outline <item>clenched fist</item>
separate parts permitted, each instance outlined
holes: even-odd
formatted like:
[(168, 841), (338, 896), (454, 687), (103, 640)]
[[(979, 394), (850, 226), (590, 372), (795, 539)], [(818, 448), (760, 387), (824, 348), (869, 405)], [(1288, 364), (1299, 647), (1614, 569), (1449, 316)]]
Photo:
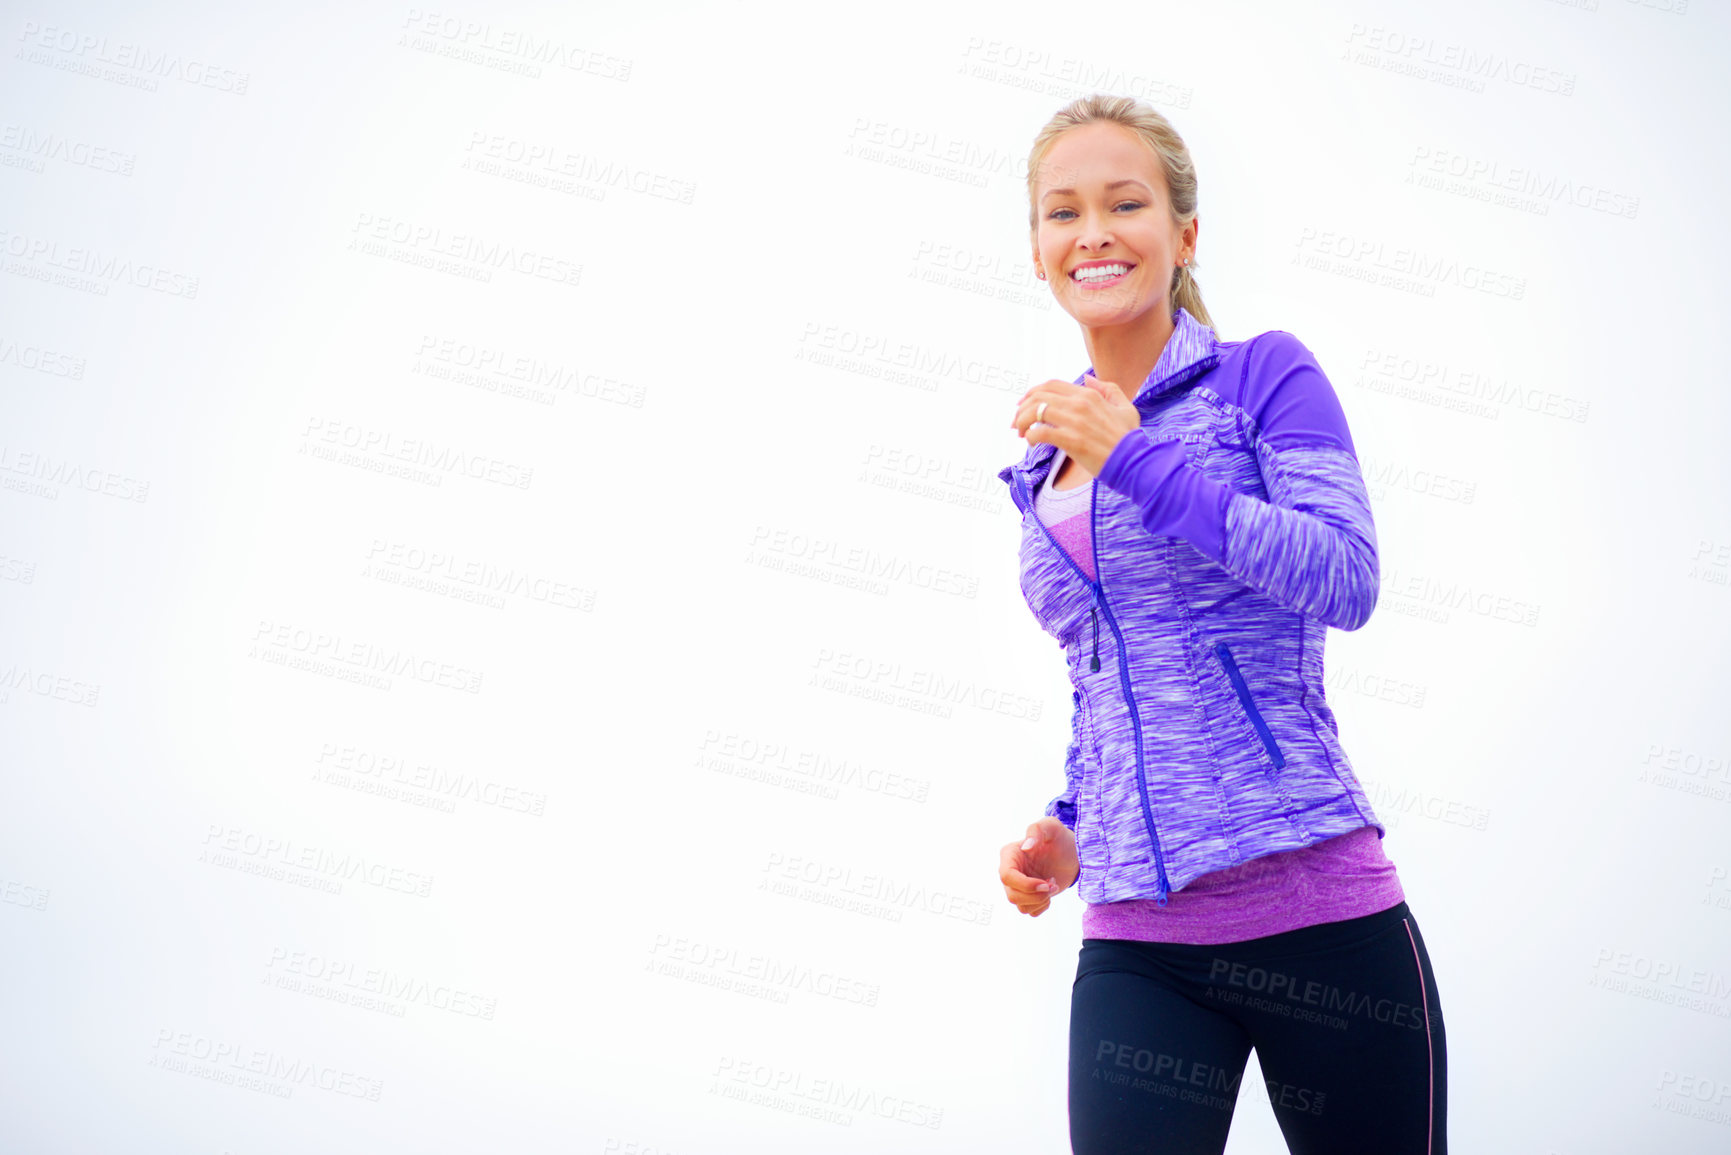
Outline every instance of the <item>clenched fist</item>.
[(1027, 836), (1023, 841), (1007, 843), (1000, 852), (1000, 877), (1010, 901), (1023, 913), (1036, 917), (1049, 907), (1051, 899), (1074, 883), (1080, 871), (1073, 832), (1054, 817), (1044, 817), (1027, 828)]

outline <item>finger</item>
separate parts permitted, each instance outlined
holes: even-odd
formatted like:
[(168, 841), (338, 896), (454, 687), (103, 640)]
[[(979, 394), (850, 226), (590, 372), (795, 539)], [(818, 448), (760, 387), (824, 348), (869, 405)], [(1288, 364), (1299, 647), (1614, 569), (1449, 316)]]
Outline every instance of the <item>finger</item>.
[(1073, 386), (1074, 383), (1055, 378), (1053, 378), (1030, 387), (1018, 401), (1018, 405), (1042, 390), (1061, 389), (1066, 386)]
[(1001, 877), (1007, 888), (1012, 888), (1030, 897), (1051, 896), (1059, 889), (1055, 884), (1055, 880), (1049, 877), (1028, 875), (1019, 871), (1013, 871), (1010, 875)]
[(1073, 383), (1058, 381), (1054, 379), (1035, 386), (1027, 391), (1016, 403), (1015, 414), (1018, 419), (1025, 415), (1033, 415), (1037, 410), (1041, 401), (1051, 402), (1061, 400), (1075, 393), (1075, 387)]
[(1000, 858), (1000, 880), (1007, 886), (1014, 886), (1031, 891), (1038, 880), (1024, 872), (1022, 868), (1025, 864), (1019, 850), (1013, 843), (1003, 848)]
[(1037, 820), (1027, 828), (1027, 835), (1048, 842), (1058, 837), (1059, 831), (1065, 829), (1061, 821), (1055, 817), (1047, 816)]
[(1046, 403), (1048, 414), (1051, 410), (1051, 398), (1042, 394), (1033, 394), (1019, 404), (1013, 415), (1012, 426), (1025, 434), (1027, 429), (1037, 418), (1042, 401)]
[[(1017, 410), (1013, 424), (1024, 437), (1036, 421), (1046, 425), (1065, 426), (1071, 414), (1072, 399), (1061, 395), (1045, 394), (1032, 400)], [(1040, 416), (1040, 404), (1045, 403), (1044, 417)]]
[(1053, 889), (1049, 884), (1052, 880), (1046, 877), (1036, 877), (1025, 872), (1023, 868), (1025, 864), (1017, 858), (1013, 859), (1009, 858), (1009, 848), (1006, 848), (1006, 857), (1000, 860), (1000, 880), (1007, 890), (1025, 895), (1031, 898), (1039, 896)]

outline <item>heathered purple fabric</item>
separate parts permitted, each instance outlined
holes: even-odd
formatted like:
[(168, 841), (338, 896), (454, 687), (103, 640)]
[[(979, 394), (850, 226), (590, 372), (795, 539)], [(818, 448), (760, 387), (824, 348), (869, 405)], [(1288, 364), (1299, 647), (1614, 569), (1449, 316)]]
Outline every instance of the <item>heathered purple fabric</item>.
[(1167, 943), (1216, 944), (1245, 941), (1317, 924), (1359, 917), (1384, 910), (1404, 900), (1404, 890), (1374, 828), (1368, 826), (1300, 849), (1266, 855), (1237, 866), (1204, 875), (1173, 895), (1165, 906), (1147, 899), (1087, 905), (1082, 917), (1082, 936)]
[[(1149, 899), (1089, 904), (1082, 917), (1082, 937), (1190, 944), (1218, 944), (1239, 942), (1313, 925), (1371, 915), (1404, 900), (1404, 890), (1374, 828), (1368, 826), (1297, 850), (1274, 853), (1201, 876), (1163, 905)], [(1088, 529), (1091, 480), (1059, 490), (1052, 483), (1066, 456), (1061, 449), (1054, 454), (1053, 470), (1035, 492), (1034, 509), (1083, 571), (1092, 576), (1092, 547)]]
[(1143, 422), (1110, 455), (1091, 494), (1095, 577), (1090, 581), (1031, 510), (1031, 495), (1045, 478), (1056, 446), (1033, 442), (1021, 461), (998, 471), (1022, 515), (1021, 587), (1038, 623), (1064, 646), (1073, 688), (1072, 733), (1065, 760), (1065, 788), (1045, 809), (1075, 831), (1082, 868), (1077, 891), (1090, 904), (1150, 898), (1162, 901), (1204, 875), (1370, 826), (1384, 833), (1342, 747), (1322, 687), (1325, 628), (1357, 629), (1374, 609), (1379, 576), (1371, 510), (1338, 399), (1309, 350), (1294, 335), (1276, 329), (1244, 342), (1223, 342), (1181, 308), (1162, 357), (1134, 395)]

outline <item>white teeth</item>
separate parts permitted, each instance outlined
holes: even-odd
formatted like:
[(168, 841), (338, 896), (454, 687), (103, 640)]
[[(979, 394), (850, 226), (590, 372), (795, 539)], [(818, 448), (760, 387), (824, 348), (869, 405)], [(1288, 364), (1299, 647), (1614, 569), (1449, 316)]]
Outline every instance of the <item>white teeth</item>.
[(1119, 264), (1119, 265), (1098, 266), (1078, 271), (1072, 274), (1073, 278), (1079, 281), (1107, 279), (1127, 273), (1131, 266)]

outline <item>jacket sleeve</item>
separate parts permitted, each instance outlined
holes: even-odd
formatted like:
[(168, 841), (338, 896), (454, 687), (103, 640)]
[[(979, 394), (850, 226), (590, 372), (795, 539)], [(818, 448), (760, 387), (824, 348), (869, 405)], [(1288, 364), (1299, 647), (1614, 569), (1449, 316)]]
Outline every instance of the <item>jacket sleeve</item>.
[[(1080, 692), (1073, 691), (1072, 737), (1067, 749), (1064, 769), (1066, 782), (1064, 791), (1048, 803), (1044, 811), (1045, 816), (1055, 817), (1074, 833), (1077, 825), (1077, 815), (1076, 802), (1082, 777), (1080, 754), (1081, 746), (1080, 730), (1081, 722)], [(1076, 882), (1080, 882), (1081, 874), (1079, 866)]]
[(1182, 441), (1156, 438), (1144, 426), (1128, 433), (1106, 459), (1098, 480), (1133, 499), (1150, 533), (1185, 538), (1236, 578), (1287, 607), (1345, 631), (1362, 627), (1375, 607), (1380, 581), (1375, 531), (1368, 497), (1339, 399), (1311, 352), (1294, 335), (1277, 329), (1256, 338), (1245, 352), (1238, 403), (1252, 420), (1252, 439), (1268, 501), (1229, 488), (1187, 463)]

